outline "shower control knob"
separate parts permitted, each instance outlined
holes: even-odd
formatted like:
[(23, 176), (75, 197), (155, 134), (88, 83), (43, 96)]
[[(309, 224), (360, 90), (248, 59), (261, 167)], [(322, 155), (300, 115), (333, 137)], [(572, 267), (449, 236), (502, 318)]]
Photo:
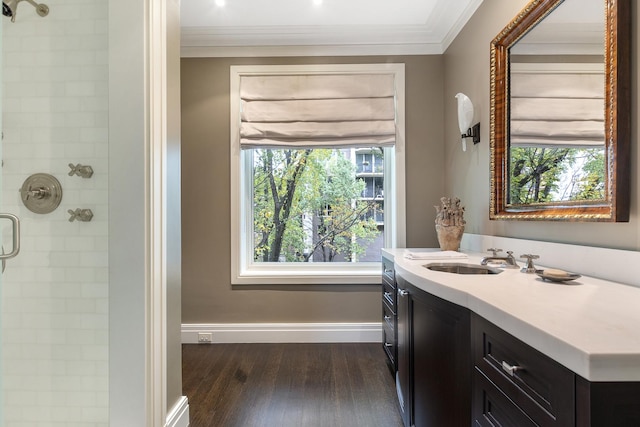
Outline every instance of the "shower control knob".
[(44, 187), (39, 187), (41, 188), (33, 189), (29, 188), (27, 191), (26, 197), (29, 198), (29, 197), (33, 197), (37, 199), (43, 199), (49, 197), (51, 194), (49, 189)]
[(56, 178), (49, 174), (43, 173), (38, 173), (30, 176), (25, 180), (20, 190), (22, 200), (25, 206), (32, 212), (40, 214), (52, 213), (59, 205), (62, 199), (62, 188), (60, 183)]
[(71, 163), (68, 164), (71, 170), (68, 174), (70, 176), (76, 175), (85, 178), (90, 178), (93, 174), (93, 170), (91, 166), (87, 165), (82, 165), (80, 164), (74, 165)]
[(69, 219), (69, 222), (74, 222), (72, 221), (77, 220), (83, 222), (90, 222), (93, 217), (93, 212), (89, 209), (84, 209), (78, 208), (74, 210), (76, 211), (69, 209), (67, 212), (71, 215)]

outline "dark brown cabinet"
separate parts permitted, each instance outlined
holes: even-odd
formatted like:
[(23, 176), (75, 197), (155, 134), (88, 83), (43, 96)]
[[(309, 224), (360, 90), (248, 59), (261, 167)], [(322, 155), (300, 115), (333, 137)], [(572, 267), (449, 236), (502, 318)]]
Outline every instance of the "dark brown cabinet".
[(472, 333), (474, 361), (473, 392), (473, 411), (474, 425), (492, 427), (502, 426), (583, 427), (623, 427), (640, 426), (640, 382), (590, 382), (478, 315), (472, 314)]
[(396, 277), (398, 293), (398, 361), (397, 388), (405, 425), (419, 427), (470, 426), (471, 390), (470, 322), (468, 310), (416, 288), (400, 277)]
[(382, 259), (382, 338), (383, 348), (387, 356), (391, 372), (395, 375), (397, 368), (397, 303), (397, 296), (394, 265), (394, 261), (384, 257)]
[[(555, 427), (575, 425), (575, 400), (574, 373), (481, 317), (473, 313), (472, 318), (472, 333), (474, 370), (473, 385), (474, 389), (473, 414), (476, 425), (489, 426), (533, 425)], [(513, 424), (515, 417), (520, 417), (522, 424)], [(506, 401), (500, 401), (503, 396)]]
[(640, 426), (640, 382), (590, 382), (581, 377), (576, 375), (576, 427), (632, 427)]
[(399, 405), (405, 427), (448, 427), (465, 426), (502, 427), (640, 427), (640, 382), (590, 382), (499, 327), (467, 309), (431, 294), (413, 285), (395, 272), (393, 261), (383, 259), (383, 335), (385, 347), (395, 374)]

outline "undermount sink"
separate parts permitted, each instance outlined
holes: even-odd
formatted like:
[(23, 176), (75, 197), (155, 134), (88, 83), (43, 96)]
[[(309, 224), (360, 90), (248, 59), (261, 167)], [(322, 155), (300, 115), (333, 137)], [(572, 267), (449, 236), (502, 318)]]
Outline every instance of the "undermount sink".
[(498, 274), (503, 271), (499, 269), (477, 264), (453, 263), (431, 263), (423, 266), (429, 270), (437, 271), (458, 274)]

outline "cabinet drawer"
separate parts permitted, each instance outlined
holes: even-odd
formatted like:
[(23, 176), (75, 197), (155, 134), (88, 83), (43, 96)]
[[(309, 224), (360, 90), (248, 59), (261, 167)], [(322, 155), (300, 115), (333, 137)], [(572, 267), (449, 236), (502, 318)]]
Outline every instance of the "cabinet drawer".
[(573, 426), (575, 422), (575, 374), (553, 360), (484, 319), (474, 315), (472, 330), (474, 359), (474, 363), (487, 378), (501, 390), (539, 426)]
[(383, 347), (389, 358), (392, 365), (395, 366), (396, 354), (396, 343), (395, 334), (393, 329), (388, 322), (384, 321), (382, 325), (383, 335)]
[(389, 358), (392, 367), (392, 371), (395, 372), (396, 354), (397, 350), (396, 329), (396, 314), (391, 310), (386, 301), (383, 304), (383, 312), (382, 331), (383, 347)]
[(393, 261), (390, 260), (383, 257), (382, 260), (382, 275), (383, 279), (386, 279), (389, 283), (394, 284), (395, 282), (395, 278), (394, 265)]
[(536, 424), (525, 414), (481, 372), (477, 368), (474, 370), (473, 387), (473, 401), (472, 416), (474, 420), (473, 426), (492, 427), (509, 427), (513, 426), (524, 427), (536, 427)]
[(385, 281), (383, 281), (382, 288), (383, 294), (382, 296), (384, 301), (393, 309), (394, 313), (396, 312), (397, 296), (395, 287), (391, 285)]
[(396, 312), (385, 302), (383, 305), (383, 321), (393, 330), (395, 330)]

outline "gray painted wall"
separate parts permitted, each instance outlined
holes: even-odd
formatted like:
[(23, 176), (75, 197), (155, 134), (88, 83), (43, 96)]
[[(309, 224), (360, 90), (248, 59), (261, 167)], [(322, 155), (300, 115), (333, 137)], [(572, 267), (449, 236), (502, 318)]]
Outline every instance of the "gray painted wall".
[(433, 206), (443, 194), (443, 160), (443, 56), (392, 57), (286, 58), (182, 58), (182, 244), (182, 322), (188, 323), (299, 322), (374, 322), (380, 319), (380, 285), (311, 286), (307, 285), (233, 288), (230, 283), (230, 220), (229, 65), (257, 64), (361, 63), (405, 63), (406, 81), (406, 177), (408, 197), (407, 202), (407, 245), (412, 246), (437, 246), (433, 223), (435, 212)]
[[(445, 138), (444, 142), (445, 158), (445, 188), (447, 192), (459, 196), (466, 207), (467, 231), (471, 233), (624, 249), (640, 251), (640, 216), (638, 209), (640, 190), (637, 168), (640, 158), (637, 141), (638, 133), (638, 111), (637, 96), (632, 96), (632, 161), (631, 214), (629, 223), (579, 223), (540, 221), (489, 221), (489, 162), (490, 42), (528, 2), (524, 0), (491, 0), (484, 2), (445, 53)], [(464, 154), (460, 148), (458, 133), (455, 96), (456, 92), (464, 92), (472, 99), (481, 123), (482, 142)], [(632, 35), (634, 51), (632, 58), (632, 93), (637, 94), (638, 72), (638, 11), (637, 2), (632, 2), (633, 24)]]
[[(527, 4), (526, 0), (486, 0), (443, 56), (305, 58), (182, 58), (182, 178), (183, 230), (182, 323), (263, 322), (378, 322), (380, 314), (379, 288), (375, 286), (307, 286), (232, 288), (230, 283), (229, 181), (229, 65), (286, 63), (290, 64), (325, 63), (400, 62), (406, 63), (407, 123), (407, 247), (437, 246), (433, 224), (435, 212), (433, 207), (442, 195), (459, 196), (466, 208), (467, 231), (473, 233), (640, 250), (640, 226), (638, 208), (640, 189), (636, 165), (640, 162), (637, 144), (632, 142), (632, 177), (631, 222), (617, 224), (489, 221), (489, 42)], [(455, 97), (456, 92), (463, 92), (472, 98), (482, 125), (482, 143), (463, 153), (459, 143)], [(634, 95), (632, 110), (633, 123), (632, 140), (637, 141), (638, 102)], [(633, 45), (638, 46), (638, 9), (634, 3)], [(636, 92), (638, 78), (637, 53), (633, 53), (633, 91)]]

